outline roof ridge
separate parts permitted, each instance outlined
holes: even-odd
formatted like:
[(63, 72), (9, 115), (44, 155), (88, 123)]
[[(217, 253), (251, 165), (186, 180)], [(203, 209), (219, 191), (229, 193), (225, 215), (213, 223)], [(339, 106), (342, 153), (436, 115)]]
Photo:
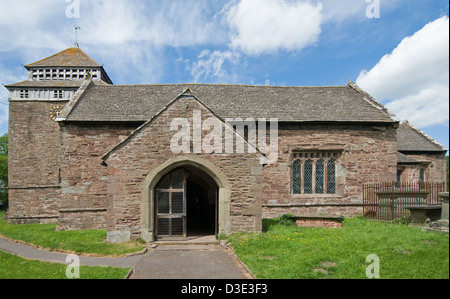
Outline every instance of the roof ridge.
[(86, 90), (88, 90), (93, 84), (92, 78), (88, 80), (84, 81), (80, 88), (77, 91), (73, 97), (62, 111), (56, 120), (58, 122), (67, 120), (67, 119), (77, 105), (84, 94)]
[(367, 92), (360, 88), (357, 84), (350, 80), (347, 86), (349, 87), (362, 96), (365, 101), (366, 101), (373, 106), (381, 111), (395, 121), (400, 122), (400, 119), (392, 112)]
[(167, 83), (153, 84), (149, 83), (149, 84), (143, 83), (145, 84), (121, 84), (107, 85), (113, 87), (134, 87), (143, 86), (148, 87), (155, 86), (207, 86), (216, 87), (220, 86), (229, 87), (250, 87), (271, 88), (306, 88), (304, 89), (313, 88), (346, 88), (349, 86), (291, 86), (270, 86), (260, 85), (238, 84), (226, 84), (204, 83)]

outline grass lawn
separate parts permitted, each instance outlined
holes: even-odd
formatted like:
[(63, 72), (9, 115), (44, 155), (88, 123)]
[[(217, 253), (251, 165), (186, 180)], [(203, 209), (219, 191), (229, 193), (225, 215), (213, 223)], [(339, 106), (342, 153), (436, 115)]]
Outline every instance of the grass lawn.
[(366, 262), (366, 256), (376, 254), (380, 260), (380, 279), (449, 279), (449, 234), (422, 231), (421, 228), (399, 224), (370, 221), (363, 218), (345, 219), (342, 229), (306, 228), (279, 225), (275, 220), (264, 220), (265, 233), (234, 233), (228, 239), (238, 256), (259, 279), (314, 279), (319, 278), (342, 279), (366, 279), (366, 269), (372, 262)]
[[(66, 274), (66, 270), (67, 266), (62, 264), (51, 263), (29, 260), (4, 252), (0, 250), (0, 279), (67, 279)], [(106, 267), (102, 267), (80, 266), (80, 279), (123, 279), (129, 271), (129, 269)]]
[(144, 245), (138, 242), (131, 242), (120, 244), (113, 244), (105, 242), (106, 236), (106, 230), (72, 231), (56, 231), (56, 224), (39, 224), (17, 225), (7, 225), (7, 221), (3, 220), (4, 212), (0, 212), (0, 234), (8, 238), (15, 240), (19, 240), (25, 243), (30, 244), (53, 251), (68, 252), (78, 254), (85, 254), (95, 256), (122, 256), (127, 254), (139, 252), (144, 249)]
[[(110, 244), (105, 242), (106, 235), (106, 231), (102, 230), (59, 232), (56, 231), (56, 224), (52, 224), (40, 225), (36, 224), (24, 225), (7, 225), (7, 221), (3, 220), (4, 212), (0, 211), (0, 235), (44, 248), (56, 251), (64, 251), (79, 254), (86, 254), (100, 256), (118, 256), (130, 253), (134, 253), (143, 249), (143, 245), (136, 242), (132, 242), (124, 244)], [(0, 279), (66, 279), (66, 272), (67, 266), (62, 264), (44, 262), (28, 260), (5, 252), (0, 250)], [(80, 266), (80, 279), (123, 279), (130, 269), (107, 267)]]

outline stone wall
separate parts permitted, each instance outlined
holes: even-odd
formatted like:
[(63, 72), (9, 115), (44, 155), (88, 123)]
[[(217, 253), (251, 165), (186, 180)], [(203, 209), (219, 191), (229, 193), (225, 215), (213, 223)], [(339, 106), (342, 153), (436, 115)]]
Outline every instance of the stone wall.
[[(130, 137), (139, 124), (65, 123), (61, 127), (50, 119), (49, 112), (54, 105), (60, 105), (60, 102), (11, 102), (10, 109), (10, 199), (9, 219), (18, 223), (55, 221), (59, 216), (59, 230), (106, 228), (110, 231), (130, 231), (134, 238), (140, 237), (142, 225), (143, 183), (150, 172), (176, 156), (170, 148), (170, 142), (175, 132), (170, 130), (171, 121), (176, 118), (186, 118), (192, 122), (194, 109), (201, 111), (202, 120), (215, 117), (211, 112), (192, 97), (180, 98), (143, 128)], [(369, 182), (387, 182), (396, 180), (397, 149), (395, 129), (358, 125), (310, 126), (280, 124), (277, 163), (263, 167), (259, 164), (260, 154), (190, 154), (216, 166), (230, 184), (227, 231), (260, 231), (262, 217), (273, 218), (289, 212), (297, 216), (343, 215), (348, 216), (360, 215), (362, 211), (362, 184)], [(331, 151), (341, 153), (337, 162), (336, 195), (293, 195), (291, 189), (291, 158), (294, 151)], [(429, 168), (437, 173), (445, 172), (445, 160), (429, 156), (433, 166)], [(106, 160), (108, 167), (101, 166), (103, 155), (123, 140), (127, 140), (115, 149)], [(203, 138), (208, 131), (202, 131)]]
[(399, 169), (403, 170), (401, 180), (405, 182), (416, 182), (420, 180), (420, 171), (423, 167), (425, 170), (424, 176), (425, 182), (435, 183), (439, 183), (446, 182), (446, 171), (447, 167), (446, 160), (446, 153), (408, 153), (407, 156), (413, 159), (422, 163), (423, 164), (407, 165), (403, 165)]
[(58, 214), (60, 195), (59, 183), (60, 165), (60, 132), (58, 124), (53, 120), (50, 112), (54, 106), (63, 106), (67, 102), (55, 101), (11, 101), (9, 105), (9, 163), (8, 168), (9, 174), (9, 207), (8, 216), (11, 223), (45, 222), (56, 221)]
[(123, 140), (139, 125), (135, 124), (115, 124), (83, 123), (81, 124), (62, 124), (61, 129), (61, 201), (59, 213), (60, 216), (58, 228), (62, 230), (89, 229), (106, 228), (107, 195), (107, 168), (101, 165), (102, 161), (101, 157), (110, 149)]
[(342, 222), (335, 221), (331, 220), (315, 219), (302, 219), (296, 221), (296, 225), (299, 227), (303, 227), (322, 228), (341, 228), (342, 226)]
[(21, 189), (9, 189), (9, 203), (8, 216), (9, 224), (52, 223), (58, 221), (58, 213), (61, 196), (59, 187), (40, 188), (36, 187), (29, 187)]
[[(142, 211), (142, 207), (149, 209), (153, 202), (146, 203), (151, 195), (146, 193), (150, 185), (156, 183), (148, 180), (149, 173), (171, 161), (176, 161), (177, 165), (197, 166), (201, 170), (209, 171), (210, 175), (223, 190), (219, 192), (219, 225), (226, 233), (238, 231), (258, 231), (262, 230), (261, 205), (262, 167), (259, 163), (260, 154), (223, 154), (217, 153), (207, 154), (203, 152), (199, 153), (174, 153), (171, 147), (171, 140), (177, 132), (170, 129), (172, 120), (179, 118), (187, 119), (190, 123), (190, 130), (193, 130), (193, 111), (201, 111), (202, 122), (209, 118), (214, 118), (218, 120), (212, 113), (192, 97), (181, 97), (150, 122), (145, 125), (125, 142), (108, 155), (105, 161), (108, 165), (108, 224), (107, 228), (109, 232), (131, 231), (132, 238), (139, 238), (145, 224), (152, 230), (152, 224), (145, 223), (154, 221), (153, 212)], [(162, 167), (160, 177), (169, 171), (168, 168), (173, 165), (169, 163), (166, 168)], [(150, 219), (142, 219), (141, 215), (146, 215)], [(203, 139), (208, 131), (201, 132)], [(194, 152), (192, 144), (190, 151)], [(187, 164), (182, 164), (185, 159)]]
[[(277, 217), (287, 213), (297, 216), (353, 216), (362, 215), (362, 187), (364, 183), (377, 182), (390, 182), (396, 180), (397, 152), (396, 132), (394, 128), (384, 128), (368, 126), (345, 126), (341, 125), (327, 126), (303, 126), (285, 125), (280, 127), (279, 138), (279, 158), (278, 163), (264, 167), (263, 204), (263, 218), (270, 218)], [(336, 194), (294, 195), (291, 190), (291, 160), (292, 154), (297, 151), (336, 151), (340, 153), (336, 163)]]

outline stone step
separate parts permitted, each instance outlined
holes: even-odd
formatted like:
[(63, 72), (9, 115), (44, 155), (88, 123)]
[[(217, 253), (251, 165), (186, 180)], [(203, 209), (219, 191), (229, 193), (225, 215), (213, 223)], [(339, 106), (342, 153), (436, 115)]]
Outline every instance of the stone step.
[(217, 240), (215, 235), (208, 235), (204, 236), (191, 236), (186, 238), (188, 239), (184, 240), (159, 240), (151, 243), (160, 244), (194, 244), (213, 243), (217, 243)]
[(159, 245), (155, 248), (152, 250), (161, 251), (215, 251), (217, 245), (215, 244), (175, 244), (169, 245), (165, 244), (163, 245)]

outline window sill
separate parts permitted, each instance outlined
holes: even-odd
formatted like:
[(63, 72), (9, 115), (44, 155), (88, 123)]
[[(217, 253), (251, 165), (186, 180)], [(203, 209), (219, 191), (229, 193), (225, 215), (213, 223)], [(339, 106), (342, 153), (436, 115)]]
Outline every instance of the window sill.
[(340, 206), (340, 207), (345, 206), (362, 206), (362, 202), (356, 202), (348, 198), (347, 196), (338, 194), (330, 195), (329, 194), (325, 195), (313, 194), (315, 195), (291, 195), (287, 203), (280, 203), (276, 200), (270, 200), (262, 205), (263, 207), (270, 208), (282, 208), (305, 207)]
[(344, 198), (344, 196), (339, 194), (290, 194), (292, 199), (304, 199), (323, 198), (336, 198), (341, 199), (339, 198)]
[(264, 204), (261, 206), (264, 208), (293, 208), (324, 207), (361, 207), (364, 205), (361, 203), (356, 203), (337, 201), (339, 202), (327, 201), (314, 201), (310, 202), (300, 202), (285, 204), (272, 203)]

